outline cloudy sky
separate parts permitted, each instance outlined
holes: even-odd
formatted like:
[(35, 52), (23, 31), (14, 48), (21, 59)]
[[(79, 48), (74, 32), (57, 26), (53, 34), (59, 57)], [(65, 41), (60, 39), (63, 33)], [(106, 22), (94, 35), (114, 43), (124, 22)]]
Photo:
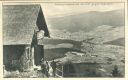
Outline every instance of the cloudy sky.
[(54, 17), (59, 17), (69, 15), (75, 14), (82, 13), (89, 11), (109, 11), (113, 10), (122, 9), (124, 8), (124, 3), (2, 3), (5, 5), (24, 5), (28, 4), (26, 5), (31, 4), (40, 4), (43, 10), (45, 16), (49, 18)]
[(122, 9), (124, 8), (124, 4), (122, 3), (96, 3), (98, 4), (94, 3), (85, 3), (81, 4), (67, 5), (66, 3), (64, 4), (41, 4), (42, 8), (44, 12), (44, 15), (47, 17), (59, 17), (68, 15), (82, 13), (90, 11), (108, 11)]

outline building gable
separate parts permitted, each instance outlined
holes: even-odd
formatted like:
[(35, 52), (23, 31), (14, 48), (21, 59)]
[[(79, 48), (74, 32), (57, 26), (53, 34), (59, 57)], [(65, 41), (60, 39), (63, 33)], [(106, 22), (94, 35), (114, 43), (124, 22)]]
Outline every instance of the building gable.
[[(45, 33), (45, 36), (48, 37), (49, 35), (48, 29), (46, 24), (42, 10), (40, 5), (3, 5), (3, 41), (4, 45), (22, 44), (31, 44), (32, 39), (34, 32), (35, 29), (39, 30), (43, 29)], [(41, 13), (43, 14), (40, 14)]]

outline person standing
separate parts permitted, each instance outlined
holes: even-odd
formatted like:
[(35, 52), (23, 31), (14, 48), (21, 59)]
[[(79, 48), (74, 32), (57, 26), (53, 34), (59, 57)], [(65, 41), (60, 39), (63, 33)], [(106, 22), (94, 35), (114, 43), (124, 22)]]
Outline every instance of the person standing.
[(41, 70), (43, 74), (45, 74), (45, 70), (46, 66), (44, 63), (44, 60), (42, 58), (41, 63)]
[(56, 66), (57, 68), (56, 63), (54, 60), (51, 62), (51, 66), (53, 70), (53, 75), (55, 78), (56, 74), (55, 76), (56, 70)]
[(47, 72), (49, 72), (49, 68), (48, 61), (46, 61), (46, 76), (49, 77), (49, 73)]
[(53, 77), (53, 70), (51, 66), (51, 62), (48, 63), (49, 67), (49, 76), (52, 77)]

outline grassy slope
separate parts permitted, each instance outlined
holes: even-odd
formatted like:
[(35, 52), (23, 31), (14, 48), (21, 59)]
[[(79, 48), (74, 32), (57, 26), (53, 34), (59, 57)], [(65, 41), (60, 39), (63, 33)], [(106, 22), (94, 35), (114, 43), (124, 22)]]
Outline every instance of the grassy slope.
[(125, 40), (124, 39), (126, 38), (121, 38), (111, 41), (106, 42), (103, 44), (108, 44), (120, 46), (125, 46)]

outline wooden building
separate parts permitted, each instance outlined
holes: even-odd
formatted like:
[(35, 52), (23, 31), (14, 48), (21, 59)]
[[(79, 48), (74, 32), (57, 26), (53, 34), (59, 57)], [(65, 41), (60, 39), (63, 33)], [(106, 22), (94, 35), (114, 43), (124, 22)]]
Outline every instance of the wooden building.
[(102, 75), (99, 73), (97, 73), (97, 71), (100, 66), (100, 65), (101, 64), (97, 63), (83, 62), (81, 63), (73, 63), (59, 64), (57, 65), (56, 76), (59, 77), (99, 77)]
[(104, 64), (104, 63), (103, 61), (93, 57), (84, 55), (83, 56), (75, 55), (71, 55), (71, 54), (70, 52), (70, 57), (66, 57), (58, 59), (56, 59), (57, 65), (56, 76), (59, 77), (99, 77), (101, 76), (101, 72), (100, 74), (99, 70), (100, 69), (102, 64)]
[(37, 36), (38, 32), (42, 31), (43, 29), (44, 33), (44, 37), (50, 37), (49, 33), (45, 20), (42, 9), (40, 5), (3, 5), (3, 65), (4, 65), (6, 70), (27, 70), (33, 68), (34, 65), (40, 65), (40, 61), (44, 56), (44, 50), (43, 45), (38, 44), (38, 41)]

